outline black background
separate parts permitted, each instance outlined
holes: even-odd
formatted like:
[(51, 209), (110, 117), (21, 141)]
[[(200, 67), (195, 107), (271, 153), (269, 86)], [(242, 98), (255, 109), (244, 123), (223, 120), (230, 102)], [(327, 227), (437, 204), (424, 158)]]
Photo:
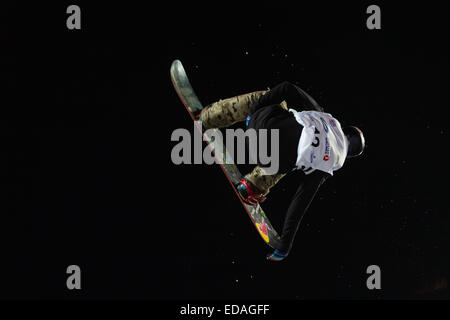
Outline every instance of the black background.
[[(443, 7), (431, 3), (416, 5), (406, 3), (394, 5), (377, 2), (382, 12), (382, 30), (366, 29), (366, 8), (373, 2), (339, 3), (297, 1), (291, 4), (282, 2), (185, 4), (169, 3), (154, 5), (135, 3), (81, 3), (82, 30), (66, 29), (66, 7), (73, 3), (2, 5), (1, 16), (0, 202), (1, 298), (237, 299), (338, 299), (449, 298), (449, 221), (447, 205), (448, 89), (449, 54), (448, 45), (449, 14)], [(206, 104), (219, 99), (272, 86), (286, 79), (299, 85), (344, 124), (357, 124), (366, 134), (367, 148), (363, 157), (351, 160), (323, 186), (303, 221), (290, 256), (280, 264), (265, 262), (268, 247), (263, 244), (218, 165), (172, 165), (170, 154), (175, 143), (169, 139), (176, 128), (186, 128), (193, 132), (192, 122), (170, 84), (169, 69), (172, 60), (181, 59), (200, 99)], [(297, 185), (298, 173), (283, 179), (272, 191), (264, 208), (278, 227)], [(66, 290), (66, 268), (73, 263), (82, 269), (82, 291)], [(381, 266), (382, 290), (368, 291), (366, 268), (373, 264)]]

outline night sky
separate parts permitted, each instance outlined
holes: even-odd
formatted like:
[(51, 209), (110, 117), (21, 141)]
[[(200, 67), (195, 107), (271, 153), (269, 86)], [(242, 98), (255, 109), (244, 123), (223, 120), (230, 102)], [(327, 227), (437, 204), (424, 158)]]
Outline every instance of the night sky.
[[(66, 2), (50, 5), (11, 5), (0, 10), (2, 49), (0, 53), (1, 108), (0, 121), (0, 247), (2, 252), (0, 298), (235, 299), (342, 299), (449, 298), (450, 219), (448, 215), (448, 137), (449, 12), (436, 5), (396, 6), (376, 2), (382, 11), (382, 30), (366, 29), (366, 9), (372, 2), (353, 4), (297, 1), (293, 4), (261, 2), (254, 6), (237, 3), (154, 7), (136, 3), (99, 5), (79, 3), (82, 13), (82, 30), (66, 29)], [(173, 89), (168, 75), (172, 60), (181, 59), (194, 88), (204, 105), (227, 97), (271, 87), (287, 79), (303, 88), (344, 125), (355, 124), (364, 131), (368, 147), (362, 157), (349, 160), (320, 190), (302, 222), (289, 258), (280, 263), (267, 263), (265, 256), (270, 250), (260, 238), (218, 165), (172, 165), (170, 154), (175, 143), (169, 139), (176, 128), (186, 128), (193, 133), (193, 123)], [(294, 172), (274, 187), (263, 206), (275, 227), (281, 228), (283, 216), (302, 176)], [(66, 268), (73, 263), (82, 269), (82, 291), (66, 290)], [(380, 265), (382, 290), (366, 289), (366, 267)]]

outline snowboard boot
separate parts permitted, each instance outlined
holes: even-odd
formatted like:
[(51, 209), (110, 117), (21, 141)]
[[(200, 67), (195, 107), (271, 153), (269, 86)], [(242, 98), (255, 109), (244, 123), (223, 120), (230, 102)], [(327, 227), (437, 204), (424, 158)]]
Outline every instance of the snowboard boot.
[(267, 260), (272, 261), (281, 261), (285, 259), (288, 255), (288, 253), (287, 252), (283, 252), (277, 249), (271, 254), (268, 254), (266, 257)]

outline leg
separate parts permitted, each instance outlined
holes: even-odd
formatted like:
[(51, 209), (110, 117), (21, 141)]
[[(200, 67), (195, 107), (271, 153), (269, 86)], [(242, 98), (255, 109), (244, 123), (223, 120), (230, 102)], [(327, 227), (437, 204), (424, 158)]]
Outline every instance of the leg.
[(261, 96), (267, 92), (263, 90), (241, 95), (223, 100), (218, 101), (209, 105), (202, 110), (200, 114), (200, 119), (205, 129), (226, 127), (240, 121), (244, 121), (249, 113), (251, 105), (258, 100)]
[[(244, 177), (260, 190), (265, 197), (269, 193), (270, 189), (278, 183), (287, 173), (283, 173), (272, 175), (264, 175), (262, 170), (260, 166), (256, 166), (251, 173), (249, 173)], [(279, 105), (282, 109), (288, 110), (286, 101), (282, 101)]]
[(253, 171), (244, 177), (260, 190), (262, 194), (267, 195), (272, 187), (276, 185), (286, 174), (284, 173), (272, 175), (264, 175), (261, 168), (258, 166), (256, 166)]

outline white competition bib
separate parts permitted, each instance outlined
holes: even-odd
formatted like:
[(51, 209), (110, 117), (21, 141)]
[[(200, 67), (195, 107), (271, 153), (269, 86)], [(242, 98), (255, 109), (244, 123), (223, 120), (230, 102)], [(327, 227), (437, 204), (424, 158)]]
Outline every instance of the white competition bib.
[(315, 111), (307, 111), (297, 112), (296, 110), (290, 109), (289, 111), (293, 113), (296, 119), (303, 127), (298, 147), (296, 164), (298, 168), (303, 170), (307, 175), (315, 170), (319, 170), (333, 175), (333, 171), (340, 169), (343, 165), (346, 158), (348, 147), (348, 143), (339, 121), (333, 118), (331, 114)]

